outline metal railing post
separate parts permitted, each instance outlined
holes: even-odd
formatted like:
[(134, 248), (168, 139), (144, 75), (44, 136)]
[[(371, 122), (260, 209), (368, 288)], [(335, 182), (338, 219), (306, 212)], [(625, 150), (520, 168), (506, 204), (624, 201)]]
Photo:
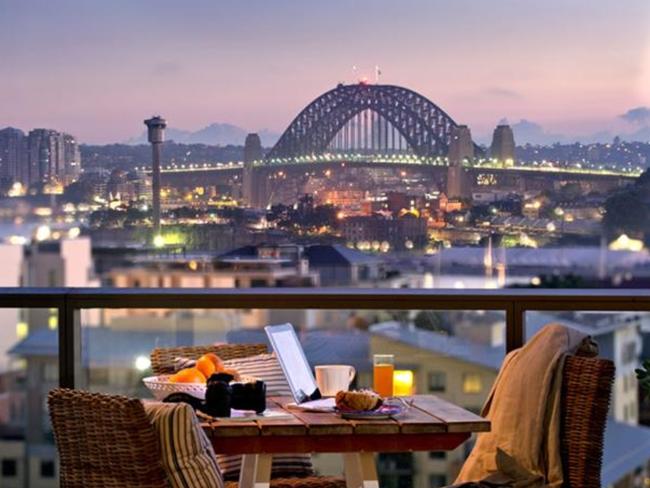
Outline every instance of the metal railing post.
[(522, 347), (525, 341), (525, 309), (520, 300), (515, 299), (509, 303), (508, 307), (506, 310), (506, 354), (518, 348)]
[(82, 367), (81, 360), (81, 330), (79, 317), (80, 311), (74, 308), (69, 299), (67, 293), (63, 297), (63, 302), (59, 307), (58, 345), (59, 361), (59, 386), (65, 388), (75, 388), (80, 379), (80, 375)]

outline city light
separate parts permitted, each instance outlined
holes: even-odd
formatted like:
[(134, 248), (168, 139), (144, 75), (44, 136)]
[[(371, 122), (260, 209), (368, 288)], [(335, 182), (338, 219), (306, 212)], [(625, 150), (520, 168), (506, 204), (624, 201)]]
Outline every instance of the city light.
[(38, 241), (44, 241), (50, 238), (51, 236), (51, 228), (46, 225), (42, 225), (37, 228), (35, 235), (35, 239)]
[(9, 190), (7, 194), (10, 197), (21, 197), (25, 195), (26, 194), (26, 190), (22, 183), (18, 182), (14, 182)]
[(28, 241), (27, 237), (16, 235), (12, 235), (7, 238), (7, 241), (12, 245), (16, 245), (20, 246), (25, 245)]
[(642, 240), (630, 238), (627, 234), (621, 234), (620, 236), (609, 244), (608, 248), (613, 251), (628, 251), (639, 252), (644, 249), (644, 244)]
[(16, 324), (16, 337), (19, 339), (23, 339), (27, 336), (29, 331), (29, 327), (27, 323), (22, 321), (21, 321)]
[(134, 362), (134, 366), (137, 371), (143, 372), (151, 368), (151, 362), (149, 358), (150, 357), (148, 357), (144, 355), (139, 355), (141, 356), (137, 356)]
[(165, 238), (161, 235), (156, 235), (153, 240), (153, 244), (156, 248), (160, 248), (164, 247), (166, 243)]

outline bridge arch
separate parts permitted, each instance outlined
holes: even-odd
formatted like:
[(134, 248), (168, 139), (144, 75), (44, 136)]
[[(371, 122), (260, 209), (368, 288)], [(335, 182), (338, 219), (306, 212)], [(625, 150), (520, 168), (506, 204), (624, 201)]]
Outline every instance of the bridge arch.
[[(326, 152), (336, 138), (345, 139), (346, 133), (341, 132), (347, 124), (370, 117), (373, 127), (380, 127), (376, 132), (377, 141), (381, 147), (382, 130), (384, 134), (384, 147), (388, 147), (387, 129), (381, 129), (389, 124), (408, 145), (413, 153), (420, 156), (444, 156), (448, 152), (452, 129), (457, 126), (453, 119), (439, 107), (423, 96), (409, 89), (392, 85), (375, 85), (359, 83), (352, 85), (340, 85), (318, 97), (303, 109), (291, 123), (267, 156), (268, 159), (279, 158), (290, 158)], [(354, 136), (348, 127), (348, 133)], [(366, 132), (365, 142), (368, 143)]]

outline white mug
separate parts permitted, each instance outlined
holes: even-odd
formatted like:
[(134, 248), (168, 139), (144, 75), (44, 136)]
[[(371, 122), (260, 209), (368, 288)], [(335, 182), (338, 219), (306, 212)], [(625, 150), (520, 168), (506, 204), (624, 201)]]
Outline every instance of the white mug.
[(340, 391), (347, 391), (356, 374), (355, 367), (348, 365), (323, 365), (315, 367), (316, 379), (317, 385), (322, 396), (327, 397), (333, 397)]

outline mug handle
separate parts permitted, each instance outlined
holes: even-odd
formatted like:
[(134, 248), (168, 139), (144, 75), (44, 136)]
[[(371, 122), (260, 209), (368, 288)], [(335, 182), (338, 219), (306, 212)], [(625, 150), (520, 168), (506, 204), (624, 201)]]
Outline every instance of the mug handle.
[(352, 366), (348, 367), (350, 368), (349, 385), (353, 381), (356, 375), (356, 369)]

